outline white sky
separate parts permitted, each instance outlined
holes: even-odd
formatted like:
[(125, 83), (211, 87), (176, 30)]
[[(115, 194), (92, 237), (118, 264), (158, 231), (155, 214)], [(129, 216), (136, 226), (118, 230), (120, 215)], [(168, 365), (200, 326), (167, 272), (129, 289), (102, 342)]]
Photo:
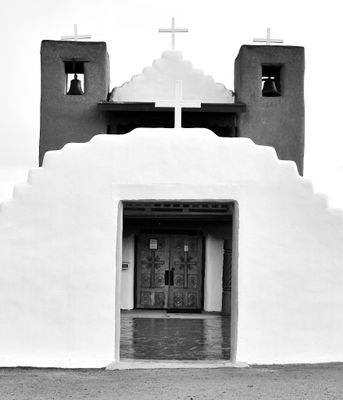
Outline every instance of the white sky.
[(92, 34), (92, 40), (107, 42), (111, 66), (111, 87), (117, 86), (130, 79), (132, 75), (139, 73), (171, 45), (169, 35), (157, 33), (158, 28), (170, 27), (172, 15), (176, 18), (176, 26), (189, 28), (189, 34), (177, 34), (176, 47), (196, 67), (233, 90), (233, 70), (234, 60), (242, 44), (252, 44), (252, 37), (263, 37), (269, 25), (273, 38), (283, 38), (286, 45), (300, 45), (305, 47), (306, 62), (305, 83), (306, 125), (305, 176), (313, 180), (317, 190), (325, 192), (330, 196), (330, 205), (343, 208), (343, 158), (342, 105), (343, 81), (341, 71), (343, 67), (342, 45), (343, 31), (342, 14), (339, 0), (302, 2), (291, 0), (284, 1), (177, 0), (12, 0), (1, 3), (0, 12), (1, 57), (0, 70), (1, 81), (0, 114), (0, 199), (7, 195), (13, 182), (25, 180), (26, 169), (37, 165), (38, 156), (40, 99), (40, 44), (43, 39), (60, 40), (60, 35), (73, 34), (73, 24), (77, 22), (79, 34)]

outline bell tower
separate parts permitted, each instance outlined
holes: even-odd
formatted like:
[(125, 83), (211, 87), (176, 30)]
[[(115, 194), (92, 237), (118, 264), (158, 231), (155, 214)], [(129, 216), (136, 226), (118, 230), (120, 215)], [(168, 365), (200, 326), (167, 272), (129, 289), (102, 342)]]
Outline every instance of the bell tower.
[(105, 42), (56, 41), (44, 40), (41, 45), (41, 107), (39, 164), (41, 165), (46, 151), (60, 149), (67, 143), (74, 142), (78, 143), (89, 141), (95, 134), (106, 133), (107, 129), (107, 121), (105, 113), (98, 110), (97, 103), (107, 99), (110, 81), (109, 60)]
[(295, 161), (299, 172), (302, 176), (303, 170), (304, 144), (304, 48), (296, 46), (262, 45), (242, 45), (235, 61), (235, 86), (236, 100), (247, 105), (246, 113), (238, 115), (238, 136), (251, 138), (256, 144), (272, 146), (274, 147), (280, 159)]

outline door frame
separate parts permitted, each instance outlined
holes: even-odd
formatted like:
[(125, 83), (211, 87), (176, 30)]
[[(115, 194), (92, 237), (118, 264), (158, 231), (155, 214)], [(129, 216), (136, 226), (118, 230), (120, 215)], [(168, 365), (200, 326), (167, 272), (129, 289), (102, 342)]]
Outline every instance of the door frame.
[[(113, 299), (115, 304), (114, 311), (114, 353), (113, 355), (115, 363), (120, 362), (120, 330), (121, 326), (120, 313), (121, 287), (122, 259), (123, 227), (123, 203), (130, 201), (140, 202), (165, 201), (173, 200), (173, 198), (168, 196), (160, 196), (161, 192), (161, 184), (155, 187), (151, 185), (147, 188), (146, 185), (135, 185), (133, 191), (130, 186), (129, 196), (122, 195), (127, 189), (127, 185), (116, 185), (118, 190), (122, 187), (121, 196), (114, 199), (116, 210), (116, 233), (115, 252), (114, 267), (115, 271), (114, 289), (115, 293)], [(207, 195), (194, 197), (199, 194), (199, 189), (197, 185), (196, 190), (190, 188), (189, 195), (177, 200), (181, 202), (190, 202), (227, 203), (232, 204), (234, 209), (232, 221), (232, 279), (230, 339), (231, 345), (231, 358), (230, 362), (234, 364), (237, 362), (239, 300), (238, 286), (239, 282), (238, 271), (239, 237), (239, 204), (237, 200), (231, 197), (223, 198), (214, 198)], [(174, 193), (175, 185), (167, 188)], [(146, 190), (149, 190), (149, 195), (141, 197)], [(137, 193), (133, 195), (136, 189)], [(151, 189), (155, 188), (156, 192)]]

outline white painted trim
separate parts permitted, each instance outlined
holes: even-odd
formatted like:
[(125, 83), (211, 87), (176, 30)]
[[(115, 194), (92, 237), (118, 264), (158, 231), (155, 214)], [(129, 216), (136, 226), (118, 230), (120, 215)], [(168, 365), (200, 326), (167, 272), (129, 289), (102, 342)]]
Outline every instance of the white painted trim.
[(211, 234), (206, 234), (204, 238), (205, 243), (204, 266), (204, 305), (203, 310), (210, 312), (221, 312), (222, 308), (222, 295), (223, 291), (222, 287), (223, 269), (224, 239), (218, 239)]
[(246, 363), (238, 362), (210, 360), (189, 361), (167, 360), (163, 361), (159, 360), (128, 360), (123, 361), (110, 363), (110, 364), (106, 366), (106, 370), (117, 370), (140, 369), (191, 369), (198, 369), (231, 368), (245, 368), (250, 366)]
[(238, 320), (239, 316), (238, 299), (239, 284), (238, 277), (239, 255), (239, 205), (237, 201), (234, 201), (234, 207), (232, 233), (232, 256), (231, 279), (231, 322), (230, 345), (230, 350), (231, 362), (236, 363), (237, 361), (237, 349), (238, 327)]
[(123, 226), (123, 207), (122, 202), (117, 200), (117, 226), (116, 245), (115, 276), (115, 325), (114, 329), (115, 337), (115, 349), (114, 360), (119, 362), (120, 356), (120, 319), (121, 297), (121, 291), (122, 257), (122, 248)]

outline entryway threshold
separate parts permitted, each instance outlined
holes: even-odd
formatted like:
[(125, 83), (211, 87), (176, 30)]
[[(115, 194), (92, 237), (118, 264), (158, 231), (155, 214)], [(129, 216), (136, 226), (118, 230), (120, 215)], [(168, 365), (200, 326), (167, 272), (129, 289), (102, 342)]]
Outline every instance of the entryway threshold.
[(228, 368), (245, 368), (250, 366), (246, 363), (242, 362), (234, 362), (222, 360), (147, 360), (127, 359), (123, 359), (123, 360), (116, 362), (111, 363), (106, 366), (106, 370), (119, 370), (142, 369), (201, 369)]

